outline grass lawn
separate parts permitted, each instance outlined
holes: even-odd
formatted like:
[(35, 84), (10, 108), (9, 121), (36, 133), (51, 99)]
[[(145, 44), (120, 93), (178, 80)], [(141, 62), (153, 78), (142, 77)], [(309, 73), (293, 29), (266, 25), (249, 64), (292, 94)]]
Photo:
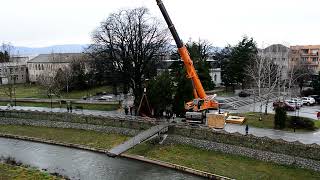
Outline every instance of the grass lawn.
[[(16, 88), (16, 97), (19, 98), (48, 98), (42, 87), (38, 85), (22, 84), (18, 84), (13, 86), (17, 87)], [(71, 99), (79, 99), (89, 94), (94, 95), (98, 92), (102, 92), (111, 93), (112, 91), (112, 87), (108, 86), (104, 86), (100, 87), (92, 88), (88, 90), (80, 90), (82, 91), (77, 90), (71, 91), (72, 92), (62, 94), (63, 99), (64, 98)], [(8, 98), (10, 97), (6, 94), (8, 85), (1, 85), (0, 88), (0, 97), (3, 98)]]
[[(247, 112), (249, 113), (232, 114), (235, 115), (244, 116), (245, 118), (245, 123), (243, 124), (247, 124), (250, 126), (261, 128), (270, 128), (270, 129), (274, 128), (274, 114), (268, 114), (266, 115), (263, 113), (262, 112), (261, 121), (259, 121), (260, 113), (254, 112)], [(311, 120), (315, 122), (315, 126), (318, 128), (320, 128), (320, 121), (315, 121), (311, 119), (309, 120)], [(282, 130), (290, 131), (294, 131), (293, 130), (292, 128), (286, 128)], [(310, 131), (312, 130), (300, 129), (295, 130), (298, 131)], [(308, 119), (309, 118), (306, 118), (304, 119)], [(290, 117), (289, 115), (288, 117)]]
[(9, 165), (0, 163), (0, 179), (3, 180), (13, 180), (11, 179), (20, 180), (43, 180), (51, 180), (62, 179), (49, 175), (48, 173), (39, 171), (34, 169), (27, 168), (16, 166)]
[[(82, 106), (84, 110), (85, 109), (93, 110), (110, 111), (119, 109), (120, 106), (117, 104), (77, 104), (73, 103), (73, 107), (78, 106)], [(19, 106), (37, 107), (45, 107), (50, 108), (51, 106), (51, 104), (50, 103), (42, 102), (16, 102), (16, 105)], [(60, 106), (60, 104), (58, 103), (53, 103), (53, 108), (59, 108)], [(0, 102), (0, 106), (5, 106), (10, 102)], [(62, 105), (62, 108), (66, 108), (66, 105)]]
[[(190, 167), (196, 169), (211, 172), (217, 174), (240, 179), (320, 179), (320, 172), (316, 172), (309, 170), (274, 164), (239, 156), (225, 154), (213, 151), (204, 150), (189, 146), (177, 145), (152, 145), (149, 143), (143, 143), (128, 151), (128, 153), (131, 154), (144, 156), (151, 159), (155, 159)], [(42, 127), (20, 126), (7, 125), (5, 126), (0, 126), (0, 132), (26, 136), (35, 137), (53, 140), (61, 142), (75, 143), (97, 148), (109, 149), (123, 142), (129, 138), (125, 136), (121, 135), (101, 133), (89, 131), (69, 129), (47, 128)]]
[(4, 125), (0, 125), (0, 133), (4, 133), (18, 135), (45, 139), (49, 140), (53, 140), (59, 142), (64, 142), (85, 145), (96, 148), (109, 149), (126, 141), (129, 137), (122, 135), (117, 134), (113, 134), (101, 133), (93, 131), (89, 131), (73, 129), (51, 128), (42, 127), (22, 126)]
[(151, 159), (155, 159), (182, 165), (196, 169), (205, 171), (237, 179), (279, 179), (283, 180), (302, 179), (320, 179), (320, 172), (303, 169), (287, 166), (279, 165), (256, 160), (249, 158), (233, 155), (224, 154), (219, 152), (203, 150), (195, 147), (180, 145), (152, 145), (148, 143), (144, 143), (129, 151), (130, 154), (140, 155)]

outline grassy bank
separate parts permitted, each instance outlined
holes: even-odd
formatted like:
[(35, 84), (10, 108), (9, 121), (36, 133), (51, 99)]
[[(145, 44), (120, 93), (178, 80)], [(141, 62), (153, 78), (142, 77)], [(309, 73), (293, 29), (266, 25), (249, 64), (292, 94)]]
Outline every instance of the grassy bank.
[[(140, 155), (151, 159), (155, 159), (190, 167), (196, 169), (239, 179), (320, 179), (320, 172), (279, 165), (256, 160), (249, 158), (225, 154), (213, 151), (209, 151), (189, 146), (177, 145), (152, 145), (148, 143), (143, 143), (128, 152), (129, 154)], [(128, 139), (128, 137), (120, 135), (100, 133), (89, 131), (69, 129), (47, 128), (42, 127), (16, 126), (8, 125), (6, 126), (0, 126), (0, 133), (5, 133), (40, 138), (62, 142), (75, 143), (97, 148), (109, 149), (119, 144)]]
[(18, 180), (34, 180), (38, 179), (45, 180), (52, 180), (61, 179), (48, 174), (49, 173), (39, 171), (39, 170), (32, 169), (16, 166), (9, 165), (0, 163), (0, 179), (3, 180), (9, 180), (13, 179)]
[(238, 179), (279, 179), (283, 180), (302, 179), (320, 179), (320, 172), (317, 172), (309, 170), (274, 164), (256, 160), (249, 158), (221, 153), (219, 152), (203, 150), (195, 147), (180, 145), (152, 145), (148, 143), (144, 143), (129, 151), (130, 154), (145, 156), (145, 157), (181, 165), (221, 175)]
[[(18, 98), (48, 98), (46, 94), (46, 93), (42, 87), (38, 85), (22, 84), (16, 84), (18, 85), (13, 85), (15, 86), (16, 96)], [(63, 98), (72, 99), (78, 99), (88, 95), (89, 94), (94, 95), (99, 92), (103, 92), (110, 93), (112, 92), (112, 87), (108, 86), (103, 86), (101, 87), (97, 87), (86, 90), (75, 90), (68, 93), (63, 93), (62, 96)], [(9, 98), (7, 94), (6, 95), (8, 85), (1, 85), (0, 88), (0, 97), (3, 98)]]
[[(73, 103), (73, 107), (75, 110), (75, 106), (82, 106), (83, 108), (84, 109), (93, 110), (110, 111), (119, 109), (120, 105), (118, 104), (79, 104)], [(19, 106), (36, 107), (44, 107), (49, 108), (51, 107), (51, 103), (41, 102), (16, 102), (16, 105)], [(59, 103), (53, 103), (52, 106), (54, 108), (60, 108), (60, 105)], [(10, 102), (0, 102), (0, 106), (5, 106)], [(65, 104), (61, 106), (61, 108), (66, 108), (66, 106)]]
[[(247, 112), (249, 113), (232, 114), (235, 115), (244, 116), (245, 118), (245, 123), (243, 124), (247, 124), (250, 126), (261, 128), (270, 128), (270, 129), (274, 128), (274, 114), (267, 114), (266, 116), (263, 112), (262, 114), (254, 112)], [(320, 128), (320, 121), (315, 121), (311, 119), (310, 120), (315, 122), (315, 126), (318, 128)], [(291, 131), (293, 131), (293, 128), (290, 128), (286, 127), (286, 128), (282, 130)], [(309, 131), (311, 130), (303, 129), (297, 129), (297, 131)], [(310, 119), (308, 118), (301, 117), (299, 118), (306, 119)], [(261, 121), (259, 121), (259, 118), (261, 114)], [(289, 115), (288, 118), (290, 117)]]
[(91, 147), (98, 148), (109, 149), (125, 141), (129, 138), (123, 135), (102, 133), (91, 131), (80, 130), (72, 129), (52, 128), (38, 127), (24, 126), (0, 125), (0, 133), (4, 133), (18, 135), (45, 139), (49, 140), (53, 140), (59, 142), (74, 143), (76, 144), (87, 145)]

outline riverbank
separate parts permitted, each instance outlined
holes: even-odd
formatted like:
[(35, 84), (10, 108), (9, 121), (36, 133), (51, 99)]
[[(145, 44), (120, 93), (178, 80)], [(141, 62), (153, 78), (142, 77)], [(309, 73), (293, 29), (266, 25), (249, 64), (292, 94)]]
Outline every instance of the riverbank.
[(20, 166), (16, 166), (7, 164), (0, 163), (0, 179), (3, 180), (9, 179), (24, 180), (33, 180), (37, 179), (46, 180), (61, 180), (64, 178), (60, 178), (49, 174), (50, 173), (45, 172), (30, 168)]
[[(183, 145), (152, 145), (148, 143), (143, 143), (128, 152), (129, 154), (143, 156), (152, 159), (176, 164), (212, 173), (239, 179), (274, 179), (274, 177), (281, 179), (320, 179), (320, 172), (281, 165), (274, 164), (240, 156), (221, 153), (213, 151), (205, 150), (194, 147)], [(80, 144), (86, 147), (103, 149), (107, 150), (116, 145), (124, 141), (130, 137), (121, 135), (102, 133), (80, 130), (69, 129), (49, 128), (24, 126), (2, 125), (0, 128), (0, 133), (17, 135), (56, 141), (63, 143), (69, 143)], [(114, 142), (116, 138), (117, 143)]]

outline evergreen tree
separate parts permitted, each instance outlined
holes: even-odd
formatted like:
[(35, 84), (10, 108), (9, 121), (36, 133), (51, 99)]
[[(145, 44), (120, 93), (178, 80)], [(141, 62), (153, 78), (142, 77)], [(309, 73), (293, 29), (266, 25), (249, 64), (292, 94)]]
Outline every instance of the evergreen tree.
[(252, 38), (249, 39), (248, 37), (243, 37), (243, 39), (235, 46), (230, 48), (229, 54), (222, 62), (222, 79), (225, 85), (228, 86), (233, 86), (233, 89), (236, 84), (241, 85), (243, 89), (245, 86), (245, 82), (247, 78), (246, 69), (245, 69), (249, 63), (250, 64), (257, 55), (258, 51), (256, 44)]
[(147, 96), (149, 100), (150, 104), (150, 105), (154, 110), (154, 115), (157, 116), (161, 116), (163, 111), (167, 110), (167, 109), (171, 108), (172, 103), (173, 89), (173, 84), (171, 78), (171, 77), (168, 71), (165, 71), (160, 75), (149, 81), (147, 88)]
[(312, 87), (314, 88), (314, 92), (318, 95), (320, 95), (320, 70), (319, 73), (316, 78), (312, 81)]
[(190, 54), (190, 56), (193, 62), (199, 78), (205, 90), (210, 90), (214, 89), (215, 85), (210, 75), (210, 65), (207, 61), (207, 60), (210, 56), (211, 50), (212, 50), (212, 46), (207, 41), (203, 41), (199, 40), (199, 42), (188, 42), (186, 46)]
[(284, 129), (285, 127), (287, 117), (287, 113), (283, 107), (277, 107), (275, 110), (274, 125), (275, 128), (278, 129)]
[(173, 108), (173, 112), (179, 116), (184, 116), (185, 112), (184, 106), (186, 102), (190, 101), (194, 98), (193, 95), (193, 88), (191, 80), (186, 77), (186, 71), (182, 62), (174, 62), (171, 66), (172, 71), (171, 72), (171, 76), (175, 85), (174, 87), (174, 91)]

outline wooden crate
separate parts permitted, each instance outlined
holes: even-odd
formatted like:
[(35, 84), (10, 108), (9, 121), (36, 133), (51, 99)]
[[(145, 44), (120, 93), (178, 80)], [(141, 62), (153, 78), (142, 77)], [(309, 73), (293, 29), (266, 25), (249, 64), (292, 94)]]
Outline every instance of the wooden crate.
[(225, 120), (225, 116), (224, 114), (208, 113), (206, 115), (206, 123), (208, 127), (213, 128), (217, 128), (221, 129), (224, 128), (226, 122)]
[(245, 120), (245, 117), (235, 116), (229, 116), (226, 120), (227, 123), (236, 124), (243, 124)]

